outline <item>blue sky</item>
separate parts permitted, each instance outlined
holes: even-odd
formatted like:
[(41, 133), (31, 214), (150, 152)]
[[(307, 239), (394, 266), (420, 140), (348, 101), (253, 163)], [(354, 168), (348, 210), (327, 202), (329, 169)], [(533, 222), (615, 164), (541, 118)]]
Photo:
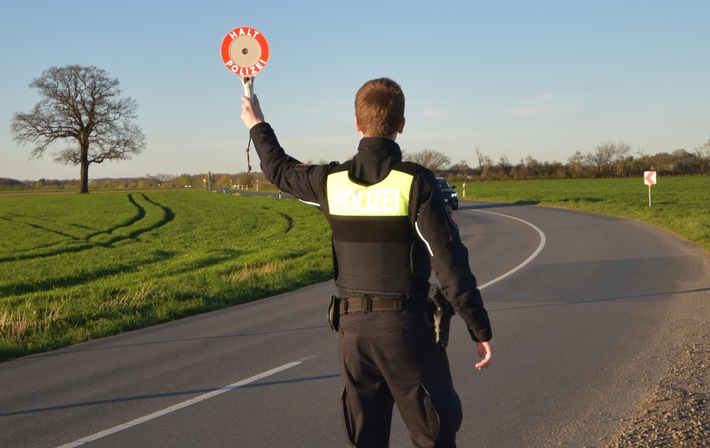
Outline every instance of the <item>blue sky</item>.
[(149, 140), (145, 152), (129, 161), (90, 166), (90, 178), (192, 173), (245, 171), (248, 134), (240, 119), (241, 81), (221, 64), (220, 43), (228, 31), (242, 25), (260, 30), (270, 43), (270, 59), (253, 84), (265, 113), (287, 151), (303, 161), (344, 160), (354, 155), (359, 137), (353, 125), (353, 101), (356, 90), (368, 79), (387, 75), (402, 85), (407, 102), (405, 131), (397, 140), (406, 153), (432, 149), (445, 153), (454, 163), (463, 160), (476, 167), (476, 148), (496, 162), (504, 156), (514, 164), (530, 155), (540, 161), (565, 161), (577, 151), (587, 153), (603, 142), (627, 142), (635, 153), (653, 154), (702, 146), (710, 137), (710, 0), (633, 1), (417, 1), (360, 0), (355, 2), (288, 0), (171, 2), (158, 0), (125, 1), (25, 0), (3, 4), (0, 22), (0, 176), (21, 179), (78, 179), (78, 167), (57, 164), (50, 158), (27, 160), (32, 147), (16, 145), (9, 130), (14, 112), (29, 112), (40, 98), (27, 85), (49, 67), (73, 64), (95, 65), (119, 80), (122, 92), (138, 102), (138, 123)]

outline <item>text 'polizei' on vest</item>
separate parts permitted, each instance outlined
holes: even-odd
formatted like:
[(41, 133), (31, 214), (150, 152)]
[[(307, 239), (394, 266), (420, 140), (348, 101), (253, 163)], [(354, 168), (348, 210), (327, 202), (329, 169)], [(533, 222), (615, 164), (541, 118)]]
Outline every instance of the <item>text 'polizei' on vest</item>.
[(392, 171), (387, 177), (377, 184), (366, 186), (356, 184), (348, 179), (348, 172), (335, 173), (328, 176), (328, 203), (331, 215), (354, 216), (408, 216), (409, 196), (412, 179), (411, 175), (397, 171)]

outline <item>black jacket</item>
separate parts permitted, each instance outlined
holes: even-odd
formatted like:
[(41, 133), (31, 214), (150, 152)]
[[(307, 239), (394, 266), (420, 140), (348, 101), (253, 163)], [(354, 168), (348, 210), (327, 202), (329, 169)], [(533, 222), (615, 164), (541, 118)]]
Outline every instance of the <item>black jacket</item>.
[[(467, 249), (460, 239), (459, 233), (450, 211), (445, 204), (432, 172), (418, 165), (408, 164), (408, 170), (415, 166), (411, 193), (409, 218), (414, 235), (418, 235), (412, 261), (413, 271), (430, 273), (432, 266), (445, 295), (466, 323), (473, 339), (482, 342), (492, 338), (491, 326), (475, 278), (470, 269)], [(345, 167), (336, 162), (322, 165), (306, 165), (285, 153), (268, 123), (254, 125), (250, 132), (256, 150), (260, 157), (262, 171), (279, 189), (320, 208), (331, 225), (333, 218), (329, 215), (326, 184), (328, 175)], [(375, 137), (366, 137), (361, 140), (356, 154), (351, 161), (346, 162), (350, 180), (365, 185), (376, 184), (384, 179), (394, 167), (403, 165), (400, 148), (393, 140)], [(336, 285), (338, 275), (336, 266)], [(338, 254), (333, 254), (336, 261)], [(425, 282), (420, 286), (425, 289)]]

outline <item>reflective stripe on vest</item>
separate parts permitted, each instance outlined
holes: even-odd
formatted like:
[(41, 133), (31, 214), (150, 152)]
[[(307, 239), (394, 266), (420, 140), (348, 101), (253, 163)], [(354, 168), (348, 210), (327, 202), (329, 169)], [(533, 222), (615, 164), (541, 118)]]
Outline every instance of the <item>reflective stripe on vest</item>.
[(363, 186), (350, 181), (347, 170), (330, 174), (327, 179), (327, 190), (329, 210), (332, 216), (408, 216), (410, 191), (414, 176), (400, 171), (392, 170), (387, 177), (378, 183), (370, 186)]

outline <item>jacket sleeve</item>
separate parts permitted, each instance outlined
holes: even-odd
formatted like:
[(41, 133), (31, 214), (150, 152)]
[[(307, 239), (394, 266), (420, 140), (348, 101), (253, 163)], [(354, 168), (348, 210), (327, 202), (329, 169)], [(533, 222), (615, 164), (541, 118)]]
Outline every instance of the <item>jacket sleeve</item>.
[(446, 297), (465, 322), (473, 341), (484, 342), (492, 338), (491, 325), (475, 277), (470, 268), (467, 249), (461, 240), (457, 226), (449, 208), (445, 204), (433, 174), (427, 170), (423, 170), (416, 176), (414, 193), (418, 196), (413, 202), (419, 208), (412, 213), (416, 218), (415, 225), (420, 236), (425, 242), (430, 250), (434, 272)]
[(339, 163), (335, 162), (324, 165), (307, 165), (288, 155), (280, 145), (274, 131), (268, 123), (259, 123), (251, 128), (250, 135), (260, 159), (260, 166), (266, 177), (282, 191), (286, 192), (303, 201), (320, 204), (323, 199), (325, 177), (332, 167)]

